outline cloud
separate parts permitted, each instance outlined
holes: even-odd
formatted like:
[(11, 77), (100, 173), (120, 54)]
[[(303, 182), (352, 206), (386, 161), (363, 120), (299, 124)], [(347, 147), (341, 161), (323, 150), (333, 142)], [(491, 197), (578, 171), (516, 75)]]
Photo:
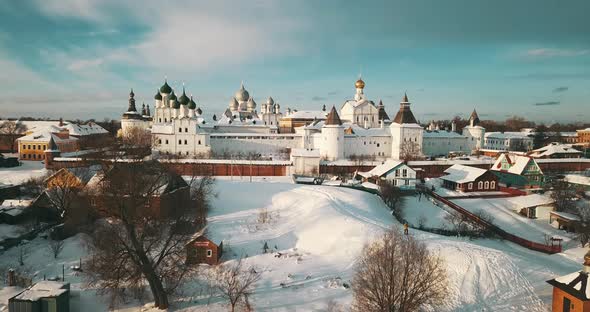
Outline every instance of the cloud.
[(565, 86), (563, 87), (558, 87), (554, 89), (553, 88), (553, 93), (557, 93), (564, 92), (570, 89), (568, 88), (570, 87), (565, 87)]
[(326, 97), (318, 96), (314, 96), (310, 99), (312, 99), (312, 101), (326, 101), (327, 99)]
[(535, 49), (527, 50), (523, 55), (527, 57), (538, 58), (543, 58), (564, 57), (575, 57), (582, 56), (590, 54), (590, 49), (560, 49), (544, 48)]
[(339, 94), (339, 92), (337, 91), (331, 91), (327, 93), (327, 95), (332, 96)]
[(532, 104), (535, 106), (545, 106), (560, 105), (561, 102), (559, 101), (548, 101), (546, 102), (540, 102)]

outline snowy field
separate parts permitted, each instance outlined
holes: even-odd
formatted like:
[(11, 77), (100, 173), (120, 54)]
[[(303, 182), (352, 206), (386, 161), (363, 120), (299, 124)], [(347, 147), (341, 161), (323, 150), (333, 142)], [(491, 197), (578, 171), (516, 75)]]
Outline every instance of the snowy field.
[(450, 229), (453, 227), (445, 220), (445, 216), (449, 215), (448, 211), (442, 208), (445, 206), (431, 197), (423, 195), (414, 195), (410, 196), (406, 196), (402, 197), (402, 203), (401, 205), (403, 213), (403, 218), (413, 227), (418, 227), (421, 222), (425, 228)]
[[(228, 262), (239, 256), (247, 257), (245, 262), (263, 269), (263, 274), (252, 299), (256, 311), (325, 311), (330, 299), (347, 306), (352, 300), (352, 292), (341, 285), (351, 282), (354, 272), (355, 259), (359, 256), (364, 245), (390, 226), (400, 227), (376, 195), (351, 189), (325, 186), (305, 186), (292, 184), (275, 178), (233, 181), (223, 178), (216, 182), (217, 197), (213, 203), (209, 219), (208, 236), (215, 242), (224, 241), (225, 257)], [(445, 306), (429, 307), (426, 311), (548, 311), (552, 288), (544, 281), (581, 269), (582, 249), (568, 250), (566, 254), (547, 255), (525, 249), (508, 242), (497, 240), (472, 240), (441, 236), (411, 229), (410, 234), (427, 244), (431, 251), (444, 257), (449, 278), (450, 290)], [(84, 249), (80, 246), (81, 238), (77, 236), (67, 240), (63, 252), (56, 261), (50, 256), (44, 239), (38, 238), (25, 245), (28, 250), (25, 266), (36, 273), (36, 279), (59, 275), (64, 263), (66, 267), (66, 280), (73, 283), (72, 311), (107, 311), (106, 299), (97, 296), (94, 290), (80, 290), (82, 279), (67, 268), (78, 263), (79, 258), (84, 256)], [(227, 311), (227, 306), (218, 298), (213, 298), (208, 306), (205, 297), (199, 297), (198, 281), (191, 281), (184, 291), (185, 296), (182, 303), (178, 303), (170, 310), (191, 312), (200, 311)], [(2, 265), (17, 265), (18, 249), (13, 248), (0, 255)], [(262, 252), (263, 242), (289, 256), (280, 258)], [(143, 311), (144, 302), (131, 302), (118, 311)], [(258, 214), (264, 208), (272, 217), (270, 223), (261, 225), (256, 220)], [(0, 289), (0, 300), (6, 298), (12, 289)], [(423, 197), (418, 203), (424, 207), (428, 201)]]
[(17, 185), (26, 181), (32, 178), (41, 177), (46, 175), (48, 171), (44, 168), (44, 164), (40, 161), (23, 161), (21, 166), (9, 168), (0, 168), (0, 184), (12, 184)]
[(569, 242), (571, 239), (569, 234), (562, 230), (558, 230), (549, 224), (548, 219), (533, 219), (527, 218), (515, 212), (510, 208), (514, 205), (510, 202), (510, 198), (497, 198), (491, 199), (480, 198), (476, 199), (459, 199), (452, 201), (470, 212), (484, 211), (493, 217), (492, 222), (504, 230), (510, 233), (535, 242), (546, 243), (545, 238), (554, 236), (563, 238), (566, 246), (570, 244)]

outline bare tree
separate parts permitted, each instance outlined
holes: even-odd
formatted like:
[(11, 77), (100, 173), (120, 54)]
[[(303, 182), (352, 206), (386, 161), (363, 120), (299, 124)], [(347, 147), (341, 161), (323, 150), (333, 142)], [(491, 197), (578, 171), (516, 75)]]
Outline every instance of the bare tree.
[(549, 190), (550, 197), (555, 201), (556, 211), (575, 211), (573, 200), (576, 195), (576, 189), (566, 181), (560, 178), (556, 178), (550, 180), (544, 187)]
[(392, 211), (397, 220), (403, 220), (403, 213), (401, 205), (402, 196), (401, 195), (401, 191), (398, 187), (394, 186), (393, 182), (388, 180), (382, 180), (379, 186), (379, 192), (382, 198), (385, 203)]
[(213, 274), (210, 278), (213, 285), (221, 294), (225, 298), (229, 301), (230, 307), (230, 311), (234, 311), (239, 305), (243, 305), (249, 311), (251, 310), (251, 306), (249, 302), (249, 298), (253, 291), (255, 284), (261, 279), (261, 273), (254, 267), (245, 267), (245, 266), (241, 258), (233, 263), (228, 263), (218, 266), (213, 272)]
[(78, 197), (78, 194), (83, 191), (86, 181), (90, 179), (91, 172), (85, 167), (77, 168), (61, 169), (47, 179), (46, 193), (53, 206), (59, 211), (61, 219), (66, 219), (72, 212), (72, 205)]
[(49, 241), (48, 248), (53, 256), (54, 256), (54, 259), (58, 259), (57, 258), (62, 251), (64, 247), (64, 241), (62, 240), (56, 239), (52, 239)]
[(410, 161), (422, 159), (421, 147), (418, 143), (410, 140), (403, 142), (400, 147), (400, 159), (404, 160), (405, 162)]
[(352, 307), (354, 311), (380, 312), (385, 311), (417, 311), (425, 305), (437, 305), (442, 303), (446, 295), (447, 287), (447, 276), (442, 259), (431, 254), (423, 243), (417, 241), (411, 237), (405, 237), (396, 229), (390, 229), (378, 240), (366, 246), (358, 262), (352, 288), (354, 299)]
[(580, 220), (574, 224), (576, 235), (582, 246), (583, 247), (590, 242), (590, 203), (583, 204), (579, 204), (577, 207), (577, 213), (579, 216)]
[[(91, 192), (96, 212), (104, 218), (95, 223), (95, 229), (88, 237), (86, 244), (88, 251), (88, 260), (84, 271), (88, 285), (97, 288), (101, 294), (110, 294), (113, 303), (125, 297), (124, 288), (139, 288), (143, 280), (147, 281), (157, 308), (166, 309), (169, 305), (169, 296), (174, 293), (192, 271), (193, 267), (185, 265), (186, 255), (185, 247), (192, 235), (200, 229), (194, 226), (191, 231), (187, 231), (187, 225), (202, 223), (191, 202), (191, 189), (185, 180), (169, 171), (156, 161), (143, 161), (143, 154), (146, 147), (125, 140), (115, 149), (104, 155), (113, 158), (102, 160), (102, 167), (98, 184)], [(198, 198), (202, 201), (201, 205), (208, 208), (210, 196), (209, 188), (201, 188), (202, 192)], [(125, 159), (113, 159), (115, 157), (125, 157)]]
[(15, 153), (15, 140), (26, 132), (27, 128), (24, 124), (13, 121), (8, 120), (0, 124), (0, 138), (2, 144), (10, 147), (9, 149), (11, 153)]
[(452, 227), (453, 230), (457, 232), (462, 232), (467, 230), (470, 223), (470, 222), (469, 218), (465, 215), (455, 210), (450, 210), (446, 216), (445, 214), (444, 220), (449, 223)]

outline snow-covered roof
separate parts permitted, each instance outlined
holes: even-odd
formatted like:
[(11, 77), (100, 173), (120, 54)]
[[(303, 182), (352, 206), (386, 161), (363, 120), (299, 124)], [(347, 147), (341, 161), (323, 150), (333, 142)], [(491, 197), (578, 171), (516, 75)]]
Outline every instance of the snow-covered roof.
[(533, 194), (529, 195), (519, 196), (508, 198), (507, 200), (518, 208), (537, 207), (535, 206), (550, 205), (556, 202), (548, 196), (537, 194)]
[(556, 154), (564, 154), (579, 155), (583, 153), (571, 147), (571, 145), (562, 144), (556, 143), (552, 143), (548, 145), (532, 151), (531, 156), (534, 157), (539, 157), (550, 156)]
[(382, 128), (378, 127), (374, 128), (364, 128), (356, 124), (350, 123), (344, 123), (343, 125), (346, 131), (347, 130), (352, 130), (353, 134), (346, 134), (345, 132), (345, 136), (352, 136), (350, 135), (357, 136), (369, 137), (374, 136), (382, 136), (389, 137), (392, 135), (391, 134), (387, 128)]
[(574, 272), (554, 279), (547, 282), (558, 288), (565, 290), (569, 293), (571, 293), (576, 297), (582, 300), (590, 300), (590, 287), (588, 284), (588, 279), (589, 275), (587, 271), (588, 269), (586, 266), (583, 271)]
[(305, 110), (303, 111), (294, 111), (290, 114), (287, 115), (282, 118), (285, 119), (308, 119), (312, 120), (314, 119), (321, 120), (325, 120), (328, 112), (320, 110), (318, 111)]
[(574, 174), (567, 174), (569, 175), (565, 175), (565, 181), (569, 182), (570, 183), (586, 185), (590, 186), (590, 177), (582, 175)]
[[(517, 155), (513, 154), (501, 154), (496, 161), (490, 170), (501, 171), (506, 171), (513, 174), (521, 175), (526, 168), (527, 165), (531, 160), (536, 161), (528, 156)], [(510, 168), (507, 170), (502, 170), (501, 162), (505, 159), (510, 163)]]
[(577, 215), (572, 213), (557, 211), (552, 211), (549, 213), (560, 217), (567, 220), (574, 221), (580, 221), (580, 217)]
[(64, 283), (52, 281), (40, 281), (31, 287), (14, 297), (14, 298), (18, 300), (37, 301), (43, 298), (60, 296), (64, 293), (69, 292), (69, 283)]
[(29, 141), (36, 142), (45, 143), (50, 141), (51, 137), (53, 137), (53, 139), (56, 143), (70, 141), (75, 141), (79, 139), (70, 136), (68, 139), (63, 139), (53, 133), (57, 132), (60, 130), (55, 131), (54, 129), (50, 128), (49, 129), (45, 129), (28, 134), (17, 139), (17, 141)]
[(31, 205), (34, 200), (32, 199), (7, 199), (3, 201), (0, 206), (3, 207), (27, 207)]
[(378, 176), (379, 177), (383, 176), (383, 175), (401, 165), (404, 162), (397, 160), (387, 160), (382, 164), (375, 167), (371, 170), (367, 172), (359, 172), (359, 175), (366, 177)]
[(530, 138), (529, 133), (521, 132), (489, 132), (484, 134), (485, 138), (504, 139), (523, 139)]
[(443, 171), (448, 174), (441, 177), (441, 179), (458, 183), (462, 183), (473, 182), (479, 177), (487, 172), (487, 170), (479, 168), (457, 164), (456, 164)]
[(91, 135), (100, 134), (105, 134), (109, 132), (97, 124), (95, 123), (90, 123), (82, 125), (68, 123), (64, 125), (64, 128), (68, 129), (70, 135), (77, 136)]

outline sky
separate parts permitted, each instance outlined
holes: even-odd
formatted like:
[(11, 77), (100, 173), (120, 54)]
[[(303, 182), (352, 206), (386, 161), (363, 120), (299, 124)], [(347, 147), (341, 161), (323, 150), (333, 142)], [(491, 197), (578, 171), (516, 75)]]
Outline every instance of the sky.
[(317, 0), (185, 1), (141, 0), (21, 0), (0, 2), (0, 117), (29, 116), (74, 119), (119, 118), (127, 107), (129, 90), (133, 87), (139, 106), (143, 102), (153, 107), (155, 94), (166, 78), (173, 88), (181, 91), (183, 84), (205, 113), (222, 113), (242, 81), (259, 106), (271, 95), (283, 108), (318, 110), (324, 105), (339, 107), (354, 95), (354, 82), (362, 75), (367, 97), (376, 102), (381, 99), (390, 115), (394, 115), (405, 91), (412, 103), (412, 110), (420, 121), (468, 116), (475, 107), (482, 119), (502, 120), (517, 115), (539, 122), (590, 122), (590, 0), (415, 0), (353, 1)]

